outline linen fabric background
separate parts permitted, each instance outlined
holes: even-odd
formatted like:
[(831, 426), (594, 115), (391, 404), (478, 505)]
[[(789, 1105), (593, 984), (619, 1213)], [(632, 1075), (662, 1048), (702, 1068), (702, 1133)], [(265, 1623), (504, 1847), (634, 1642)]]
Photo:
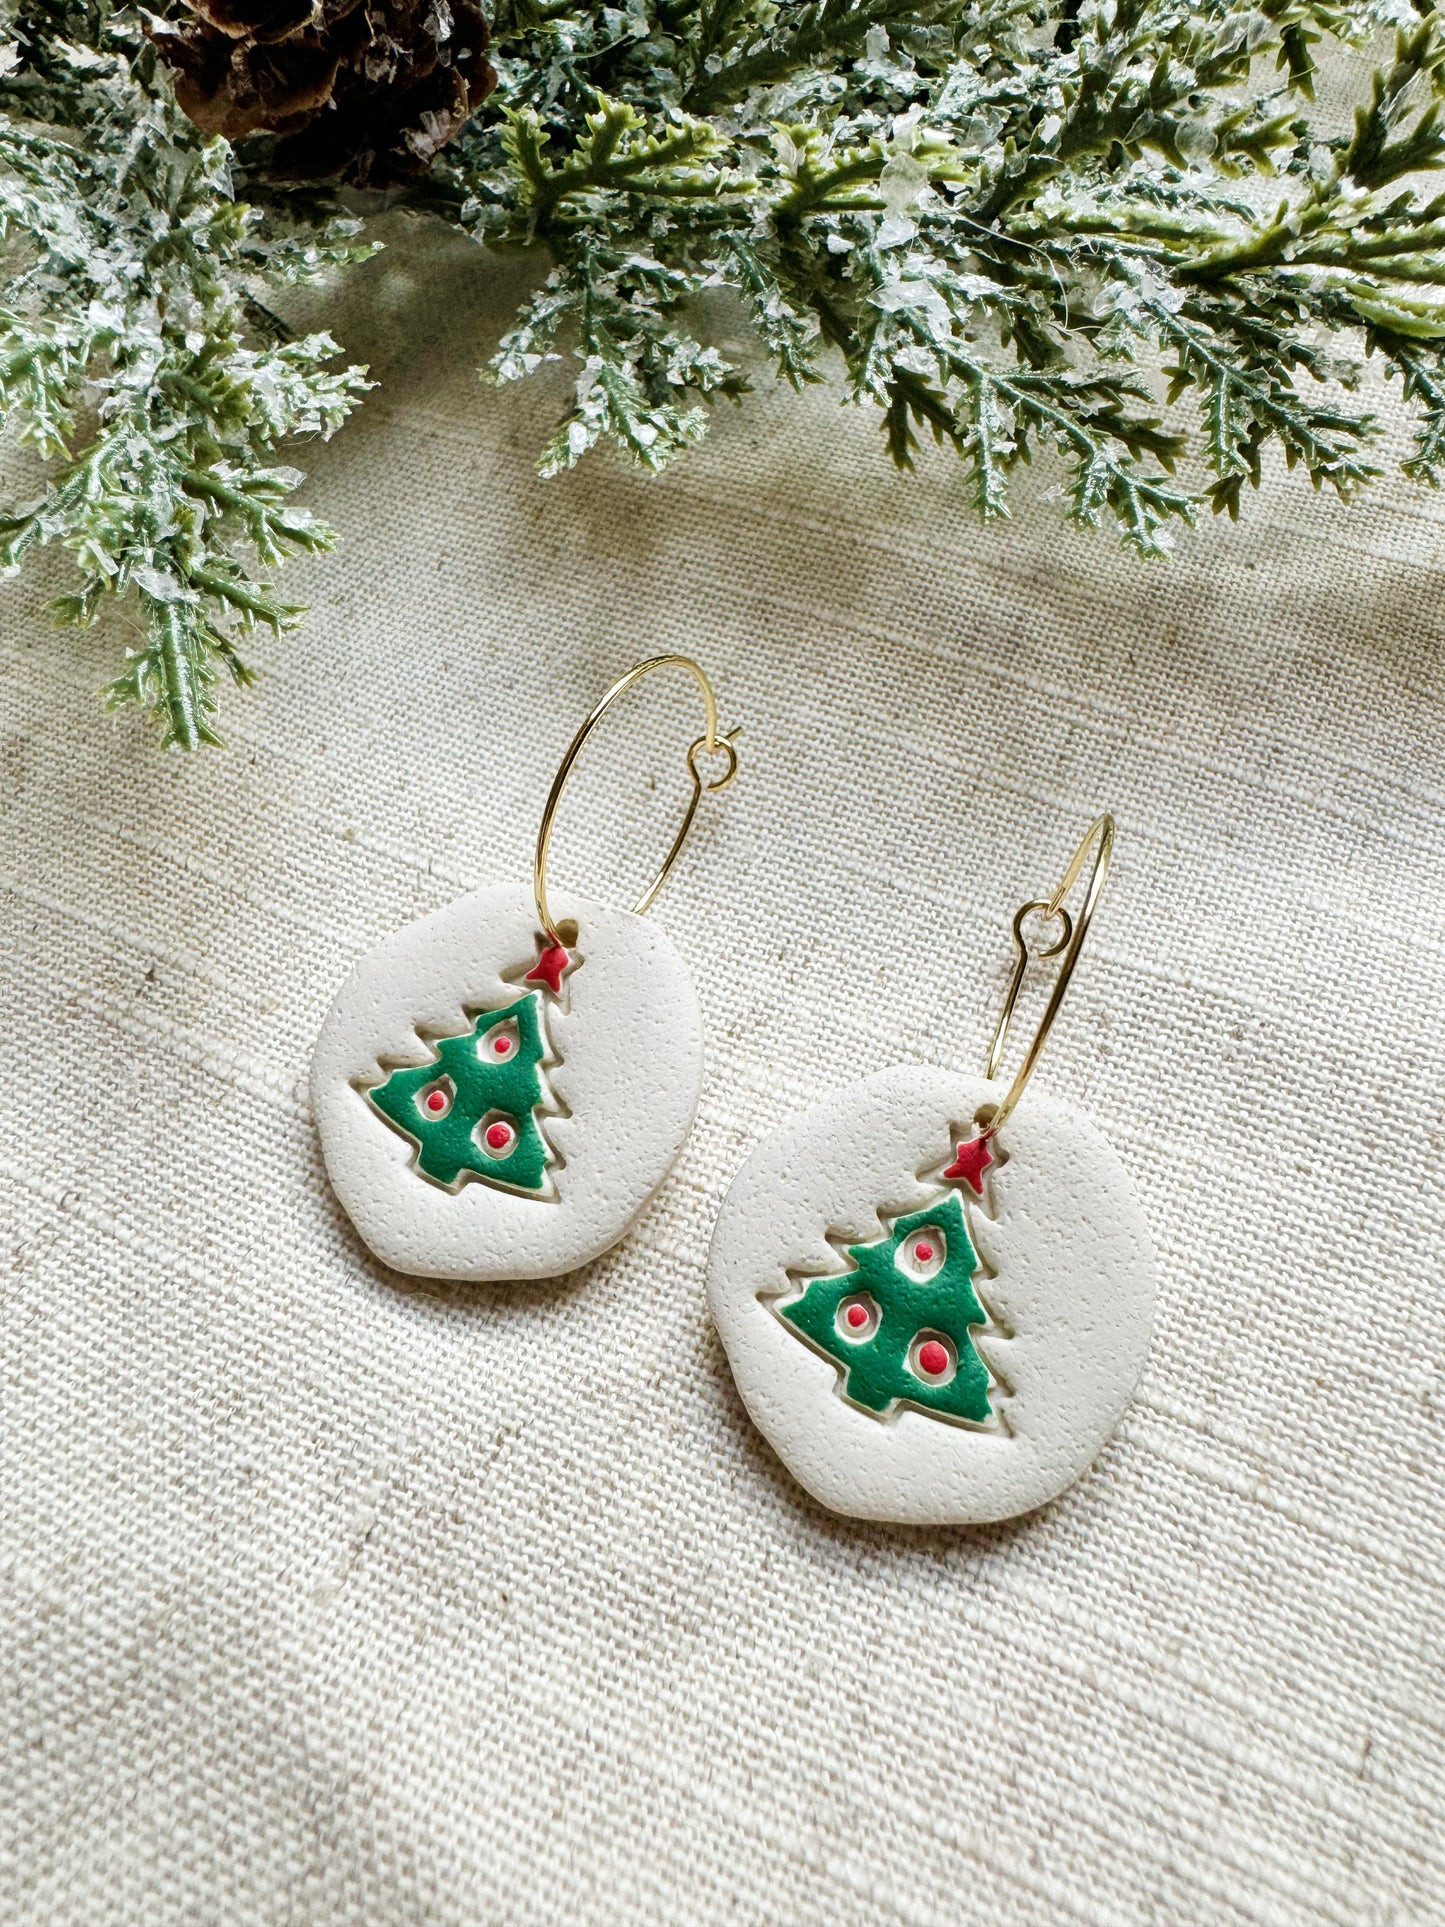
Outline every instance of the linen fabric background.
[[(307, 298), (384, 383), (337, 442), (301, 457), (342, 548), (287, 577), (314, 612), (298, 638), (258, 648), (265, 680), (226, 703), (227, 752), (162, 757), (136, 718), (101, 719), (94, 694), (126, 635), (55, 636), (32, 577), (4, 591), (0, 1366), (0, 1918), (101, 1927), (215, 1923), (977, 1923), (979, 1927), (1435, 1927), (1445, 1916), (1441, 1504), (1445, 685), (1442, 503), (1392, 473), (1350, 513), (1274, 471), (1242, 523), (1183, 535), (1171, 564), (1145, 567), (1060, 522), (1048, 460), (1023, 479), (1012, 523), (980, 531), (951, 460), (930, 452), (913, 480), (890, 472), (875, 419), (839, 408), (838, 392), (760, 393), (661, 483), (601, 458), (548, 486), (531, 469), (576, 369), (498, 394), (474, 378), (528, 270), (397, 225), (392, 249), (336, 296)], [(1039, 1078), (1099, 1121), (1130, 1168), (1159, 1251), (1158, 1329), (1140, 1393), (1095, 1469), (1046, 1511), (991, 1531), (900, 1531), (836, 1520), (806, 1500), (748, 1424), (705, 1312), (703, 1271), (713, 1213), (749, 1147), (814, 1094), (898, 1061), (978, 1069), (1009, 965), (1012, 908), (1048, 886), (1101, 806), (1121, 823), (1116, 874)], [(321, 1015), (354, 958), (388, 932), (487, 878), (525, 878), (546, 785), (585, 708), (639, 655), (695, 652), (743, 734), (740, 780), (710, 807), (656, 914), (696, 973), (710, 1051), (701, 1117), (672, 1178), (626, 1243), (584, 1273), (543, 1287), (447, 1289), (388, 1273), (365, 1251), (327, 1188), (304, 1091)], [(656, 678), (607, 726), (564, 812), (555, 875), (629, 902), (681, 810), (696, 694)]]

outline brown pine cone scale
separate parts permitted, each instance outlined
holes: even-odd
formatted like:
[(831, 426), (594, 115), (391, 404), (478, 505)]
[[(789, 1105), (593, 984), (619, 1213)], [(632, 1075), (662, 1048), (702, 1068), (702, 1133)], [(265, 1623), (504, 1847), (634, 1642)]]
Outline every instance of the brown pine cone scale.
[(264, 132), (279, 135), (270, 172), (279, 179), (342, 178), (357, 186), (382, 187), (426, 174), (434, 155), (465, 125), (495, 85), (496, 73), (487, 61), (488, 24), (474, 0), (188, 0), (196, 20), (183, 26), (155, 24), (150, 30), (158, 50), (174, 73), (177, 101), (202, 131), (235, 139)]

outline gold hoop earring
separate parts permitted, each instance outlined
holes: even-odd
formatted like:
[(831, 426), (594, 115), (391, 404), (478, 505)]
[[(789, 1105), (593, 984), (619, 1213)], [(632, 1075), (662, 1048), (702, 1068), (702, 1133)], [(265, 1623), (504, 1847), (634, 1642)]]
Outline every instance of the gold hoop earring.
[[(762, 1142), (733, 1183), (716, 1224), (709, 1267), (710, 1306), (746, 1407), (786, 1465), (819, 1501), (844, 1514), (911, 1524), (981, 1523), (1028, 1511), (1057, 1496), (1092, 1463), (1132, 1393), (1147, 1352), (1155, 1297), (1152, 1247), (1122, 1164), (1095, 1127), (1064, 1102), (1034, 1094), (1030, 1083), (1071, 981), (1111, 867), (1116, 825), (1104, 814), (1088, 829), (1051, 896), (1027, 900), (1012, 919), (1015, 961), (981, 1079), (918, 1067), (883, 1071), (821, 1102)], [(1009, 1083), (998, 1076), (1030, 965), (1060, 960), (1040, 1020)], [(1028, 922), (1038, 915), (1058, 926), (1052, 942), (1030, 944)], [(1093, 853), (1080, 905), (1068, 906)]]
[[(737, 730), (720, 733), (714, 692), (700, 665), (683, 655), (662, 655), (638, 663), (605, 692), (570, 742), (544, 804), (530, 883), (487, 886), (397, 933), (358, 962), (328, 1012), (312, 1062), (312, 1103), (333, 1188), (371, 1250), (399, 1271), (464, 1280), (548, 1277), (569, 1271), (599, 1255), (621, 1237), (666, 1177), (691, 1127), (701, 1086), (702, 1030), (696, 995), (681, 957), (662, 931), (642, 920), (681, 855), (704, 795), (726, 789), (738, 773)], [(704, 698), (705, 728), (685, 752), (693, 791), (659, 870), (629, 911), (570, 896), (555, 909), (548, 891), (548, 862), (555, 819), (576, 760), (604, 715), (638, 680), (667, 667), (691, 674)], [(697, 764), (709, 752), (727, 759), (721, 775), (706, 780)]]
[[(537, 837), (533, 868), (534, 899), (539, 922), (552, 944), (567, 948), (549, 909), (546, 885), (551, 840), (556, 815), (573, 769), (584, 746), (612, 705), (637, 682), (657, 670), (676, 666), (690, 672), (704, 699), (706, 722), (704, 732), (687, 747), (686, 763), (693, 787), (684, 817), (657, 873), (632, 906), (634, 915), (645, 915), (670, 874), (686, 842), (704, 794), (726, 789), (738, 772), (736, 738), (741, 732), (740, 726), (721, 736), (718, 731), (716, 699), (706, 674), (693, 659), (675, 653), (641, 661), (620, 678), (603, 695), (577, 731), (559, 767), (545, 803)], [(715, 754), (722, 751), (728, 762), (722, 776), (705, 783), (696, 765), (699, 753)]]
[[(955, 1159), (943, 1175), (965, 1181), (982, 1197), (982, 1173), (995, 1160), (988, 1146), (1008, 1120), (1024, 1092), (1058, 1015), (1110, 870), (1116, 831), (1113, 816), (1105, 812), (1094, 821), (1077, 847), (1055, 892), (1049, 899), (1031, 899), (1017, 909), (1011, 925), (1016, 959), (986, 1060), (984, 1076), (991, 1082), (997, 1077), (1018, 1002), (1030, 964), (1062, 957), (1052, 989), (1021, 1063), (999, 1103), (984, 1106), (977, 1120), (980, 1130), (958, 1145)], [(1031, 952), (1023, 927), (1033, 914), (1059, 923), (1063, 930), (1056, 944)], [(1066, 900), (1078, 880), (1090, 851), (1098, 845), (1083, 903), (1075, 918), (1066, 907)]]

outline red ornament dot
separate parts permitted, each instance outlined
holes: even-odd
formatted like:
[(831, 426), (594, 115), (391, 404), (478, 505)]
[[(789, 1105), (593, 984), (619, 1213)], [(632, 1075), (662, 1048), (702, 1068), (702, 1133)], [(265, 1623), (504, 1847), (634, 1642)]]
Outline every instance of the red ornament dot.
[(866, 1325), (868, 1321), (868, 1311), (863, 1305), (855, 1303), (847, 1308), (846, 1319), (849, 1326), (856, 1330)]
[(511, 1039), (504, 1035), (494, 1040), (493, 1048), (496, 1055), (503, 1058), (510, 1053), (512, 1046)]
[(934, 1256), (934, 1249), (932, 1245), (924, 1241), (918, 1243), (914, 1249), (915, 1259), (921, 1264), (928, 1264)]
[(441, 1114), (447, 1108), (447, 1100), (443, 1091), (433, 1090), (425, 1100), (428, 1111), (434, 1114)]
[(488, 1147), (499, 1152), (505, 1150), (511, 1142), (514, 1134), (511, 1127), (503, 1122), (499, 1121), (492, 1124), (487, 1130), (485, 1136)]
[(920, 1347), (918, 1354), (918, 1363), (922, 1372), (931, 1377), (941, 1376), (947, 1369), (949, 1362), (949, 1355), (944, 1345), (936, 1340), (930, 1340)]

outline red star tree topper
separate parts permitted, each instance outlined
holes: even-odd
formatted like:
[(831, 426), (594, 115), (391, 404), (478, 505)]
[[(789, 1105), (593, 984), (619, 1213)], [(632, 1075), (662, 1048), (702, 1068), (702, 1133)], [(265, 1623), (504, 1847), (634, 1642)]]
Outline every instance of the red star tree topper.
[(954, 1161), (941, 1174), (947, 1180), (963, 1180), (981, 1198), (983, 1194), (983, 1177), (987, 1169), (994, 1161), (987, 1139), (981, 1135), (957, 1144)]
[(569, 952), (561, 943), (549, 941), (543, 938), (537, 963), (527, 973), (525, 981), (544, 983), (554, 996), (559, 995), (562, 978), (575, 964)]

